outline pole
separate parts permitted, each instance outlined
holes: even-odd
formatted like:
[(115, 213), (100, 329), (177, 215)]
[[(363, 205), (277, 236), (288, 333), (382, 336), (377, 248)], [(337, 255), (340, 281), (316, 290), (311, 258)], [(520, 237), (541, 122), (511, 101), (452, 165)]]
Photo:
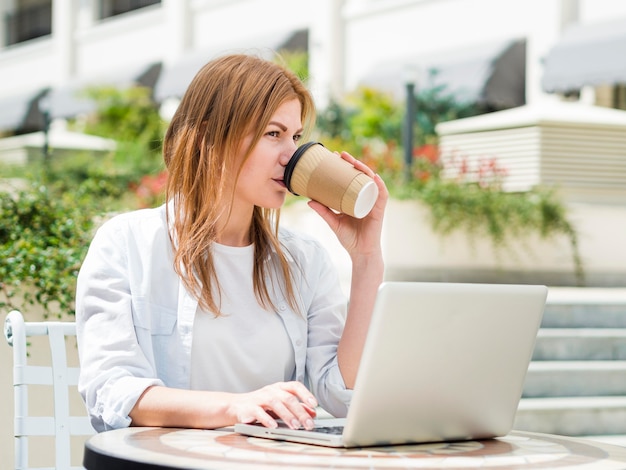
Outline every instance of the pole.
[(49, 170), (50, 162), (50, 152), (49, 137), (51, 122), (50, 105), (48, 96), (44, 96), (38, 101), (39, 109), (43, 119), (42, 127), (43, 137), (42, 155), (43, 161), (43, 176), (45, 181), (48, 181), (50, 169)]
[(415, 89), (415, 85), (412, 81), (406, 82), (406, 110), (404, 128), (404, 140), (403, 144), (404, 152), (405, 177), (407, 182), (412, 180), (412, 172), (414, 136), (414, 122), (416, 110)]
[(44, 164), (47, 164), (49, 157), (50, 152), (49, 151), (49, 139), (50, 121), (50, 117), (49, 112), (46, 110), (42, 112), (43, 116), (44, 123), (43, 130), (44, 139), (42, 151), (44, 162)]

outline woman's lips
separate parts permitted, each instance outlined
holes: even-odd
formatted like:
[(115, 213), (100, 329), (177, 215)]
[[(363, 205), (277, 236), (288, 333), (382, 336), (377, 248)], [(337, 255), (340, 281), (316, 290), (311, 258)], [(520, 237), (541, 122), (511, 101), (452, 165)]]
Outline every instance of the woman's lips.
[(272, 179), (277, 183), (278, 183), (281, 187), (286, 188), (286, 186), (283, 179), (281, 178), (279, 179)]

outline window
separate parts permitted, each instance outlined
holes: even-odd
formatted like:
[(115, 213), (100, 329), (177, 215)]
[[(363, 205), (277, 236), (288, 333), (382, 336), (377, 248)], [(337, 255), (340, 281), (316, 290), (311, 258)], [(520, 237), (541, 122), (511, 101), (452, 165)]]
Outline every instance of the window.
[(613, 108), (622, 110), (626, 110), (626, 84), (616, 84), (614, 87), (614, 93), (613, 97), (614, 101), (613, 104)]
[(45, 0), (36, 3), (32, 3), (28, 6), (19, 6), (13, 11), (6, 14), (5, 18), (6, 24), (6, 45), (10, 45), (19, 43), (51, 34), (52, 14), (52, 0)]
[(626, 84), (622, 83), (610, 85), (603, 85), (595, 87), (596, 105), (615, 109), (626, 110)]
[(160, 4), (161, 0), (101, 0), (101, 18), (106, 18), (122, 14), (131, 11), (156, 4)]

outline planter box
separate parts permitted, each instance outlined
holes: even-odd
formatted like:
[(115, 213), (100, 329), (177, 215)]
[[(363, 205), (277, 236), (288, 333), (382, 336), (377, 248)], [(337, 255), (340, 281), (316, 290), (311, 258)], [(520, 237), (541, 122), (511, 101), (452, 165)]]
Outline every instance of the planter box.
[[(383, 247), (386, 266), (386, 279), (393, 280), (515, 283), (538, 283), (555, 286), (573, 286), (577, 284), (575, 273), (572, 248), (567, 237), (562, 236), (546, 239), (534, 236), (521, 240), (514, 240), (508, 249), (495, 250), (489, 238), (471, 239), (462, 231), (443, 236), (433, 232), (428, 208), (417, 201), (404, 201), (390, 200), (386, 214), (383, 238)], [(585, 272), (585, 286), (624, 286), (626, 282), (626, 252), (623, 248), (623, 241), (626, 236), (626, 207), (607, 206), (587, 204), (568, 204), (570, 219), (579, 234), (579, 249)]]
[[(545, 240), (536, 235), (523, 240), (514, 240), (508, 250), (495, 250), (489, 239), (470, 239), (464, 232), (456, 232), (444, 237), (432, 231), (429, 209), (418, 201), (389, 199), (383, 230), (383, 252), (386, 268), (385, 278), (389, 280), (420, 281), (519, 283), (538, 283), (554, 286), (577, 286), (572, 250), (568, 238), (561, 236)], [(585, 272), (585, 287), (622, 287), (626, 285), (626, 250), (622, 247), (626, 236), (626, 206), (617, 206), (594, 204), (570, 203), (568, 207), (570, 219), (579, 234), (579, 249)], [(329, 251), (339, 271), (343, 288), (348, 293), (351, 273), (349, 258), (326, 223), (301, 200), (284, 208), (281, 222), (293, 229), (306, 232), (318, 238)]]

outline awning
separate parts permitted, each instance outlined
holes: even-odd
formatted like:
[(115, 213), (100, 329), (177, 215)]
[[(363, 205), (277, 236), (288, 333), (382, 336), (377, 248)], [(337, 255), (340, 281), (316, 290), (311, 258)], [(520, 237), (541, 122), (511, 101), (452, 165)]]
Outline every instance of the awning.
[(432, 55), (407, 57), (378, 64), (360, 81), (361, 85), (391, 92), (397, 98), (404, 98), (405, 81), (409, 79), (408, 74), (413, 75), (411, 79), (419, 90), (440, 87), (451, 94), (460, 102), (470, 102), (485, 105), (495, 109), (504, 109), (524, 105), (525, 98), (526, 39), (510, 39), (504, 41), (500, 41), (447, 51)]
[(156, 102), (161, 102), (168, 98), (181, 98), (194, 76), (207, 62), (221, 54), (229, 52), (255, 53), (270, 59), (275, 52), (282, 50), (308, 50), (308, 30), (290, 30), (244, 40), (228, 44), (217, 44), (213, 47), (205, 50), (191, 52), (173, 64), (166, 64), (156, 85), (154, 94)]
[(40, 99), (48, 92), (47, 88), (39, 89), (21, 94), (8, 96), (0, 98), (0, 132), (5, 131), (17, 131), (21, 133), (39, 130), (43, 128), (43, 117), (38, 104)]
[(136, 85), (144, 86), (153, 89), (158, 79), (161, 68), (161, 62), (131, 67), (113, 73), (88, 79), (81, 79), (70, 82), (62, 86), (54, 88), (50, 91), (48, 104), (52, 118), (67, 118), (91, 112), (96, 109), (96, 104), (91, 100), (83, 95), (84, 91), (90, 87), (111, 85), (120, 88), (126, 88)]
[(544, 74), (542, 80), (542, 88), (548, 92), (564, 92), (578, 90), (584, 86), (592, 85), (626, 83), (626, 21), (622, 20), (613, 22), (584, 25), (574, 25), (566, 30), (559, 41), (549, 52), (544, 61)]

